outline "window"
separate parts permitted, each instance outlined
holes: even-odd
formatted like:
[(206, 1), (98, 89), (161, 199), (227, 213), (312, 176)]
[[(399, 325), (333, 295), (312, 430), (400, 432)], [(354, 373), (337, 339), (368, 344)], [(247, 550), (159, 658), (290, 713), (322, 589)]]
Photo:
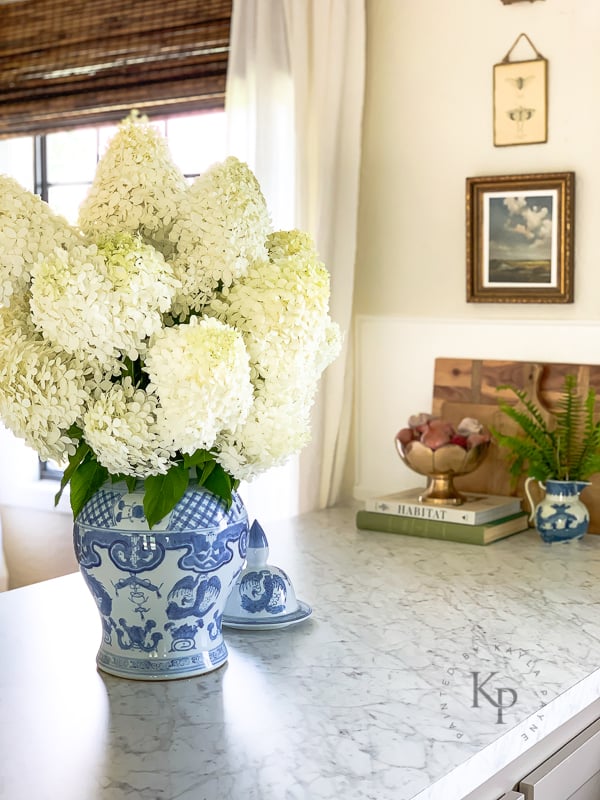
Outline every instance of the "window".
[[(43, 135), (0, 140), (0, 172), (15, 178), (23, 187), (36, 192), (58, 213), (66, 217), (72, 224), (76, 223), (79, 206), (92, 182), (97, 162), (116, 129), (113, 124), (97, 127), (86, 127)], [(208, 111), (152, 121), (167, 139), (174, 161), (190, 181), (213, 163), (226, 159), (226, 116), (224, 111)], [(39, 478), (59, 480), (63, 472), (60, 466), (53, 462), (39, 462)]]
[[(62, 214), (72, 223), (76, 222), (78, 207), (92, 182), (97, 162), (116, 129), (112, 124), (98, 127), (89, 127), (37, 136), (0, 140), (0, 172), (10, 175), (26, 188), (39, 194), (58, 213)], [(213, 163), (226, 158), (226, 118), (224, 110), (164, 118), (152, 121), (167, 138), (174, 161), (189, 179), (198, 175)]]

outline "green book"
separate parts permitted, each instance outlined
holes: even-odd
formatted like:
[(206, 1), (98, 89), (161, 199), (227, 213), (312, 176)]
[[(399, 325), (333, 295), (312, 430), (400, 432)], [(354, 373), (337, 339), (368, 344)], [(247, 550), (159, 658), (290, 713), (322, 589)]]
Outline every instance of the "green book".
[(524, 512), (520, 512), (486, 523), (476, 525), (446, 522), (417, 517), (406, 518), (397, 515), (363, 510), (358, 510), (356, 517), (356, 526), (360, 529), (393, 533), (424, 538), (431, 538), (480, 545), (485, 545), (497, 540), (528, 529), (528, 515)]

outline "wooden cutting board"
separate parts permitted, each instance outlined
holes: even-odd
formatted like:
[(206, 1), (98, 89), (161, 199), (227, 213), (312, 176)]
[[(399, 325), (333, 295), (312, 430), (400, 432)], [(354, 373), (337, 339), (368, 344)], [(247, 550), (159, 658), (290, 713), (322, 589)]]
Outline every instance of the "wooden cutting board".
[[(465, 417), (473, 417), (504, 432), (518, 432), (516, 425), (498, 410), (498, 400), (501, 398), (511, 403), (516, 403), (513, 393), (496, 391), (498, 386), (508, 384), (522, 389), (545, 409), (548, 417), (555, 409), (566, 374), (575, 374), (582, 393), (592, 386), (597, 392), (596, 411), (600, 417), (600, 365), (587, 365), (437, 358), (435, 364), (432, 412), (456, 424)], [(467, 491), (523, 497), (523, 509), (530, 510), (523, 491), (525, 476), (521, 477), (516, 486), (511, 481), (505, 455), (496, 444), (492, 443), (487, 458), (475, 472), (454, 480), (458, 489)], [(591, 478), (591, 485), (580, 495), (590, 511), (590, 533), (600, 533), (600, 474)], [(534, 485), (536, 503), (542, 498), (543, 492)]]

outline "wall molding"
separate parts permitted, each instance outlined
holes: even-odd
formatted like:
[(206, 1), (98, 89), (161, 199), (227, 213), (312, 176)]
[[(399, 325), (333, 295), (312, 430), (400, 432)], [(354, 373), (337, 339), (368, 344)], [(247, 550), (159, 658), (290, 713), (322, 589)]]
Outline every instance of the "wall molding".
[(598, 362), (600, 338), (600, 320), (532, 320), (448, 319), (358, 315), (355, 324), (356, 341), (355, 388), (355, 476), (353, 494), (357, 500), (422, 484), (421, 480), (401, 462), (395, 450), (393, 439), (398, 429), (404, 426), (411, 413), (431, 410), (434, 364), (436, 357), (511, 360), (533, 360), (581, 364)]

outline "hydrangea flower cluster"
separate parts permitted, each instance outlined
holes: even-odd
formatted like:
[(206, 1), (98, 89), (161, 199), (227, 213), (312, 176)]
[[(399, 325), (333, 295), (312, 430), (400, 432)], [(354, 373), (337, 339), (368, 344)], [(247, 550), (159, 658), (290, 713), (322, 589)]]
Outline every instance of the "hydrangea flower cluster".
[(266, 258), (265, 240), (271, 229), (269, 215), (257, 180), (246, 164), (230, 156), (223, 164), (216, 164), (197, 178), (186, 194), (181, 216), (176, 220), (170, 233), (170, 238), (175, 249), (175, 255), (172, 261), (175, 274), (183, 285), (174, 305), (175, 312), (186, 315), (190, 310), (198, 312), (208, 303), (219, 287), (228, 287), (247, 272), (250, 263)]
[(43, 458), (67, 463), (61, 491), (70, 480), (74, 515), (106, 480), (144, 481), (146, 515), (151, 526), (172, 509), (192, 479), (229, 501), (240, 480), (248, 480), (299, 451), (310, 438), (309, 414), (321, 374), (340, 352), (340, 331), (329, 315), (329, 277), (308, 235), (299, 231), (274, 231), (258, 182), (247, 166), (233, 157), (213, 166), (189, 185), (170, 157), (167, 144), (146, 119), (133, 112), (120, 126), (98, 165), (93, 184), (80, 209), (78, 225), (72, 226), (10, 178), (0, 175), (0, 419)]
[(295, 230), (269, 234), (266, 241), (268, 259), (253, 262), (245, 275), (228, 289), (224, 288), (211, 302), (210, 309), (222, 320), (243, 333), (250, 359), (255, 402), (247, 420), (240, 422), (235, 430), (223, 433), (219, 440), (220, 453), (217, 459), (225, 469), (242, 478), (252, 478), (255, 462), (268, 453), (272, 464), (282, 464), (287, 457), (289, 445), (293, 441), (293, 451), (298, 452), (309, 440), (309, 414), (321, 372), (335, 357), (339, 344), (339, 332), (336, 324), (328, 319), (329, 274), (318, 258), (313, 242), (307, 234)]
[(144, 240), (156, 246), (161, 252), (169, 251), (169, 235), (186, 193), (186, 184), (184, 176), (172, 161), (166, 141), (156, 129), (147, 124), (134, 110), (121, 125), (118, 135), (112, 138), (105, 154), (98, 164), (91, 189), (79, 209), (79, 228), (92, 239), (120, 233), (140, 234)]
[(12, 295), (20, 296), (27, 291), (32, 267), (36, 257), (49, 255), (56, 247), (65, 248), (78, 242), (79, 236), (78, 232), (72, 229), (63, 218), (53, 213), (47, 204), (37, 195), (24, 191), (14, 179), (3, 175), (0, 196), (0, 252), (2, 256), (0, 275), (0, 306), (10, 305)]

